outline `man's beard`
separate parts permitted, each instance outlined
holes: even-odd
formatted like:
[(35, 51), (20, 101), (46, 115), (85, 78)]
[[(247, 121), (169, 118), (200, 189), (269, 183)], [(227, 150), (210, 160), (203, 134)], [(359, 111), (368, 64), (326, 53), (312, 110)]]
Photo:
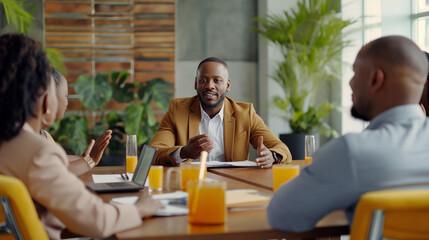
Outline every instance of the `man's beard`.
[(219, 99), (216, 103), (212, 104), (208, 104), (204, 102), (201, 95), (203, 93), (199, 93), (197, 94), (201, 104), (203, 108), (210, 109), (216, 108), (217, 107), (222, 103), (225, 97), (225, 94), (222, 95), (221, 94)]
[(370, 119), (366, 116), (357, 112), (355, 107), (353, 106), (351, 109), (351, 115), (356, 118), (359, 119), (366, 121), (370, 121)]

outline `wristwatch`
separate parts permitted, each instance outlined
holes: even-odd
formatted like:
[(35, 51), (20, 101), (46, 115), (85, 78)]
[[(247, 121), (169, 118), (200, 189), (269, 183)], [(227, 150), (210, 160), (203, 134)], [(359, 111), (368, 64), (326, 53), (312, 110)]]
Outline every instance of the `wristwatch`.
[(272, 151), (271, 150), (274, 160), (274, 164), (280, 163), (279, 162), (280, 158), (279, 160), (279, 156), (276, 152)]
[(84, 159), (87, 164), (88, 164), (90, 168), (93, 168), (95, 165), (95, 163), (92, 158), (88, 155), (87, 155), (82, 159)]

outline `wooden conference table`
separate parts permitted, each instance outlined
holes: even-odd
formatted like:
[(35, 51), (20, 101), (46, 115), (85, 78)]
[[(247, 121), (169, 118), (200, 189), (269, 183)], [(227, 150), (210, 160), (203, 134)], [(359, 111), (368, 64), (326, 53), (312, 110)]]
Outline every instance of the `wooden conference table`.
[[(289, 233), (271, 229), (268, 223), (265, 208), (253, 208), (255, 209), (237, 210), (229, 210), (225, 225), (189, 225), (187, 216), (154, 217), (149, 219), (144, 220), (142, 225), (136, 228), (118, 233), (114, 236), (117, 239), (145, 239), (149, 240), (162, 239), (178, 239), (182, 240), (193, 239), (203, 240), (208, 239), (232, 239), (236, 240), (245, 239), (310, 239), (332, 237), (337, 237), (349, 233), (348, 223), (344, 211), (336, 211), (329, 214), (319, 221), (315, 229), (311, 231), (300, 233)], [(213, 168), (208, 170), (207, 177), (210, 178), (226, 181), (228, 189), (255, 189), (263, 193), (272, 194), (272, 169), (246, 168)], [(86, 183), (92, 182), (92, 174), (103, 174), (120, 173), (125, 171), (124, 166), (116, 166), (112, 167), (97, 167), (80, 177)], [(113, 197), (120, 197), (137, 195), (137, 193), (117, 193), (113, 194), (98, 194), (105, 202), (109, 202)], [(293, 162), (303, 167), (304, 161), (298, 160)], [(164, 166), (164, 172), (168, 169)]]

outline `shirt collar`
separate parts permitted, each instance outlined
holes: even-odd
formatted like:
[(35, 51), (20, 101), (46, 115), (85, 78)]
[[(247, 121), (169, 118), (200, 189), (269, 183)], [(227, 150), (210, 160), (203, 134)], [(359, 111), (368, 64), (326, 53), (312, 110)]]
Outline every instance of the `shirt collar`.
[[(218, 115), (220, 119), (222, 122), (224, 118), (224, 109), (225, 101), (223, 101), (221, 110), (220, 110), (218, 114), (216, 114), (213, 118), (217, 117)], [(201, 118), (207, 117), (206, 118), (210, 119), (210, 118), (207, 113), (206, 113), (202, 107), (201, 102), (200, 104)]]
[(375, 129), (381, 126), (382, 124), (396, 122), (409, 119), (414, 119), (418, 118), (425, 119), (425, 116), (426, 117), (421, 108), (420, 105), (416, 104), (409, 104), (407, 105), (402, 105), (395, 107), (392, 108), (380, 114), (373, 119), (369, 125), (367, 129)]

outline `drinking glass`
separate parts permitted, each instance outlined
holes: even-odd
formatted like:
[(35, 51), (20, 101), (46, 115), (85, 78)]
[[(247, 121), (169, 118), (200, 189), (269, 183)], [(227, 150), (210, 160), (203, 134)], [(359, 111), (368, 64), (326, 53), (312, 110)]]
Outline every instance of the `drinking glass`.
[(159, 165), (155, 166), (151, 166), (148, 177), (149, 179), (149, 190), (150, 192), (157, 191), (162, 191), (163, 187), (163, 166), (157, 166)]
[(226, 197), (225, 193), (226, 189), (226, 181), (219, 181), (212, 179), (205, 179), (203, 180), (193, 180), (187, 182), (188, 202), (189, 213), (188, 218), (189, 222), (193, 224), (221, 224), (225, 223), (226, 217)]
[[(179, 188), (183, 191), (185, 191), (187, 186), (187, 182), (191, 180), (197, 180), (199, 177), (200, 163), (195, 164), (193, 163), (184, 162), (180, 164), (180, 167), (176, 168), (170, 168), (167, 170), (166, 185), (167, 190), (172, 190), (171, 183), (171, 182), (176, 181), (174, 182), (180, 184)], [(172, 179), (171, 175), (174, 171), (176, 174), (176, 179)], [(207, 176), (207, 168), (205, 168), (204, 178), (208, 177)]]
[(312, 163), (312, 160), (316, 149), (315, 148), (315, 136), (313, 135), (306, 135), (305, 138), (305, 164), (307, 165)]
[(127, 135), (126, 146), (126, 169), (127, 173), (134, 173), (135, 170), (137, 165), (138, 160), (137, 159), (137, 142), (136, 135)]
[(276, 191), (282, 184), (287, 182), (298, 175), (300, 170), (299, 165), (293, 164), (277, 164), (272, 166), (273, 184), (273, 190)]

